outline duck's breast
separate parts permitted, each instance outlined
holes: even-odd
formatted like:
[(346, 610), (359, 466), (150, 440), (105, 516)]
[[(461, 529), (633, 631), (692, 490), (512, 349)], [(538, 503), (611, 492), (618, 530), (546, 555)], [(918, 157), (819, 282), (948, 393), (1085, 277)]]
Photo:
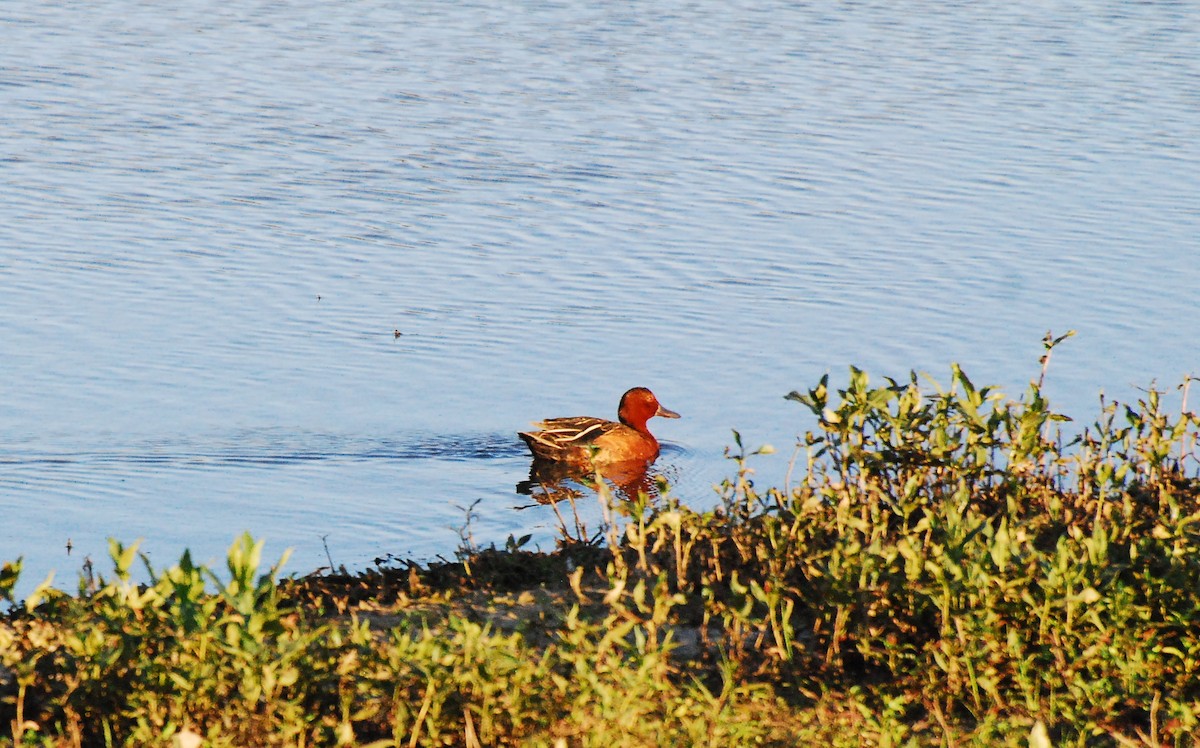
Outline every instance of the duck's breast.
[(600, 448), (600, 458), (609, 463), (636, 460), (651, 461), (659, 455), (659, 446), (657, 441), (653, 436), (621, 424), (619, 428), (614, 429), (596, 438), (593, 444)]

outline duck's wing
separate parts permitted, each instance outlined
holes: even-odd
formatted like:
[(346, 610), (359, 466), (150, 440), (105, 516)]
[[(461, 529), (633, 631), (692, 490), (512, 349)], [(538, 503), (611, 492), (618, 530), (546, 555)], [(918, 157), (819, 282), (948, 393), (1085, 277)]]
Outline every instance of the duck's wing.
[(550, 448), (557, 449), (586, 446), (599, 437), (620, 427), (619, 423), (592, 417), (568, 417), (549, 419), (533, 424), (541, 430), (534, 432), (526, 432), (522, 434)]

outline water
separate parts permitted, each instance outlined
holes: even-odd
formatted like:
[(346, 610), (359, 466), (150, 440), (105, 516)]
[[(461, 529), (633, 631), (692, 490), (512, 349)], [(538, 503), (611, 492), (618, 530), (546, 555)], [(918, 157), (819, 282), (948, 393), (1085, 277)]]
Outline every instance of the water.
[(85, 557), (104, 569), (105, 538), (138, 539), (157, 566), (172, 562), (184, 548), (214, 561), (244, 528), (267, 540), (269, 557), (293, 547), (289, 570), (304, 573), (329, 562), (364, 569), (375, 557), (451, 555), (472, 504), (471, 534), (483, 544), (526, 532), (550, 544), (555, 515), (513, 491), (529, 467), (515, 432), (539, 417), (609, 415), (628, 386), (647, 385), (684, 419), (651, 423), (667, 446), (660, 464), (689, 503), (711, 504), (733, 428), (782, 454), (757, 462), (761, 481), (779, 482), (796, 435), (813, 424), (783, 395), (854, 363), (879, 376), (923, 369), (945, 377), (950, 361), (1016, 395), (1035, 372), (1043, 333), (1080, 331), (1054, 355), (1048, 391), (1060, 410), (1087, 418), (1100, 391), (1128, 399), (1153, 380), (1171, 386), (1200, 371), (1196, 293), (1200, 280), (1200, 10), (1190, 3), (1064, 2), (1022, 3), (814, 2), (772, 7), (705, 0), (686, 3), (270, 3), (247, 7), (196, 0), (168, 9), (157, 3), (9, 4), (0, 10), (0, 559), (25, 556), (28, 586), (54, 569), (67, 587)]

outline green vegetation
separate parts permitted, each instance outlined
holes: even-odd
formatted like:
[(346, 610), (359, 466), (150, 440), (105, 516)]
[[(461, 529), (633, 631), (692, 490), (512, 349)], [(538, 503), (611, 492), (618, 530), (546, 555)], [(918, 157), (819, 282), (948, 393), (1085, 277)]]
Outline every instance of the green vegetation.
[[(793, 485), (759, 490), (738, 437), (735, 472), (712, 511), (691, 510), (673, 497), (611, 504), (611, 522), (601, 543), (564, 535), (554, 554), (533, 554), (511, 539), (507, 548), (464, 552), (458, 562), (421, 568), (403, 564), (362, 573), (277, 581), (277, 565), (260, 574), (260, 544), (245, 536), (231, 547), (226, 575), (195, 566), (187, 555), (143, 586), (129, 580), (137, 550), (113, 543), (114, 576), (83, 581), (78, 596), (42, 588), (0, 624), (0, 724), (12, 726), (0, 745), (298, 745), (458, 746), (833, 745), (1193, 745), (1200, 728), (1200, 485), (1195, 449), (1200, 419), (1186, 411), (1166, 413), (1161, 392), (1152, 389), (1134, 406), (1103, 402), (1096, 422), (1060, 435), (1063, 417), (1049, 410), (1038, 381), (1018, 401), (974, 384), (955, 366), (947, 388), (912, 377), (873, 387), (865, 373), (852, 369), (846, 389), (831, 392), (826, 381), (790, 396), (820, 419), (796, 451)], [(10, 596), (20, 563), (0, 570), (0, 596)]]

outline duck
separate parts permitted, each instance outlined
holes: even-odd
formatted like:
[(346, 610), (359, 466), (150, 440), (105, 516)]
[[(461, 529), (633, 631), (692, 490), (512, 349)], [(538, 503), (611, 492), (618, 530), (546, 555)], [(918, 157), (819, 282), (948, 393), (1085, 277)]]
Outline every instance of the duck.
[(534, 423), (538, 431), (518, 432), (518, 436), (527, 444), (535, 460), (539, 460), (585, 467), (640, 461), (648, 464), (656, 459), (660, 452), (660, 444), (647, 428), (647, 421), (654, 416), (673, 419), (681, 415), (661, 405), (652, 391), (644, 387), (635, 387), (625, 392), (619, 402), (617, 422), (589, 416), (553, 418)]

